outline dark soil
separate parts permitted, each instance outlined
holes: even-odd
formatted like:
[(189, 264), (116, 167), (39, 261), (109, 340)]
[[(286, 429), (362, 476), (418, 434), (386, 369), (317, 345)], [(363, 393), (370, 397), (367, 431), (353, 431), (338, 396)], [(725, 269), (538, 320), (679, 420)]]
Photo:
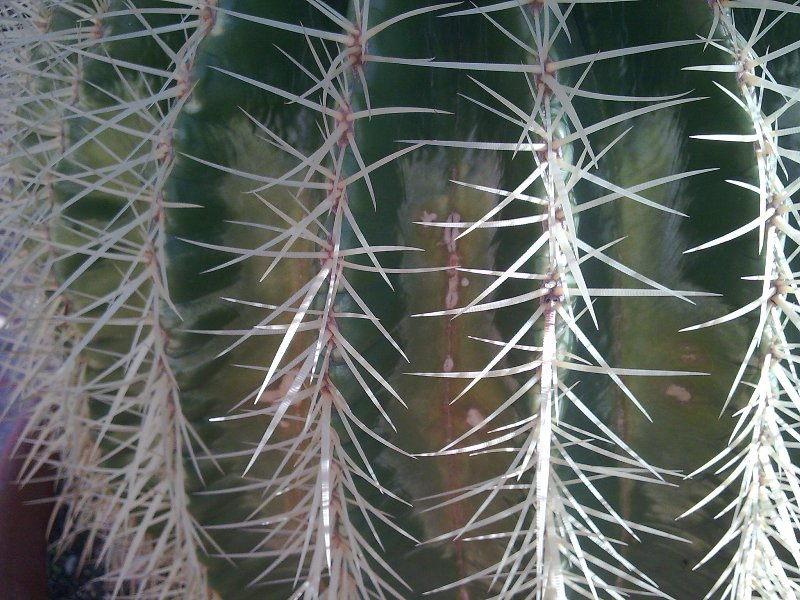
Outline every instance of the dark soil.
[(50, 545), (47, 558), (47, 587), (49, 600), (103, 600), (111, 596), (104, 592), (104, 586), (101, 580), (104, 571), (96, 565), (98, 548), (79, 570), (80, 558), (87, 542), (88, 534), (79, 535), (74, 544), (60, 555), (56, 555), (54, 541), (60, 538), (63, 532), (64, 524), (65, 508), (61, 507), (50, 534)]

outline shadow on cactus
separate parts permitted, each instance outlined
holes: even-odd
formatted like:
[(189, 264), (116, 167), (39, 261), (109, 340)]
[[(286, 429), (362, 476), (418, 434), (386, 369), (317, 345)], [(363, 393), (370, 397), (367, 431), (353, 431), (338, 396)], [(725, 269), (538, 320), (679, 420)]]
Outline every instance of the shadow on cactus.
[(9, 405), (29, 414), (26, 479), (55, 464), (68, 523), (60, 546), (87, 534), (105, 568), (110, 597), (159, 598), (623, 598), (790, 598), (800, 593), (797, 330), (800, 322), (793, 268), (800, 236), (792, 197), (798, 189), (798, 6), (773, 0), (547, 0), (463, 3), (380, 1), (111, 0), (86, 2), (12, 0), (0, 9), (3, 20), (3, 245), (4, 376), (14, 378)]

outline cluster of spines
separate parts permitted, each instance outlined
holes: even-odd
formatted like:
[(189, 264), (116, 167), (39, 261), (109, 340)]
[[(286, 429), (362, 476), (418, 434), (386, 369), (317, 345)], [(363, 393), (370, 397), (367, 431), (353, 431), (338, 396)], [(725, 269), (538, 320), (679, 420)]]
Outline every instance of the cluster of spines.
[[(379, 254), (404, 250), (398, 246), (369, 243), (349, 202), (353, 187), (361, 183), (367, 190), (367, 202), (376, 203), (370, 173), (415, 148), (404, 148), (366, 165), (358, 146), (358, 124), (365, 119), (380, 119), (388, 115), (438, 111), (414, 107), (372, 107), (363, 64), (374, 58), (366, 54), (366, 42), (398, 21), (440, 8), (436, 6), (411, 11), (370, 28), (369, 1), (353, 3), (352, 20), (319, 1), (308, 0), (338, 31), (325, 31), (222, 10), (227, 15), (306, 36), (313, 63), (306, 66), (287, 56), (307, 80), (308, 89), (301, 94), (269, 85), (227, 70), (221, 72), (308, 109), (313, 126), (322, 133), (321, 147), (305, 156), (266, 124), (256, 122), (256, 128), (266, 136), (270, 144), (296, 161), (296, 167), (275, 178), (252, 173), (236, 173), (258, 184), (252, 191), (269, 204), (263, 193), (271, 188), (299, 191), (318, 190), (320, 201), (307, 207), (307, 214), (301, 221), (289, 223), (270, 243), (254, 251), (217, 247), (237, 255), (260, 256), (271, 260), (262, 277), (266, 283), (277, 261), (312, 260), (318, 265), (314, 276), (280, 306), (262, 306), (268, 311), (258, 327), (270, 330), (282, 339), (258, 390), (253, 394), (257, 408), (244, 416), (268, 419), (267, 427), (245, 469), (249, 471), (262, 453), (281, 452), (285, 457), (270, 478), (257, 484), (265, 499), (264, 506), (281, 495), (292, 494), (300, 500), (289, 511), (269, 516), (269, 536), (284, 540), (280, 548), (270, 552), (271, 561), (253, 583), (261, 582), (279, 566), (296, 564), (293, 585), (296, 598), (403, 597), (391, 562), (374, 548), (382, 545), (378, 529), (390, 528), (410, 538), (364, 497), (356, 479), (364, 480), (384, 495), (396, 497), (379, 481), (367, 452), (362, 446), (366, 435), (400, 452), (374, 430), (374, 423), (364, 421), (338, 386), (331, 363), (343, 364), (347, 373), (378, 413), (391, 423), (378, 395), (388, 395), (403, 402), (384, 376), (373, 367), (365, 355), (347, 339), (347, 319), (366, 319), (374, 325), (375, 332), (402, 354), (400, 348), (349, 280), (349, 274), (358, 270), (375, 272), (390, 286), (389, 271), (380, 265)], [(292, 440), (275, 439), (275, 432), (297, 418), (297, 408), (302, 415)], [(360, 513), (372, 539), (366, 538), (353, 523), (351, 514)], [(296, 252), (290, 248), (298, 240), (310, 241), (316, 250)], [(265, 524), (262, 512), (255, 512), (249, 525)], [(288, 325), (273, 325), (283, 314), (292, 316)], [(376, 394), (373, 380), (385, 394)], [(249, 523), (229, 524), (237, 528)]]
[[(577, 214), (623, 197), (669, 212), (676, 211), (649, 201), (637, 192), (686, 177), (694, 173), (672, 174), (625, 189), (592, 172), (617, 140), (595, 155), (588, 137), (631, 118), (692, 100), (683, 98), (633, 98), (582, 90), (580, 86), (592, 62), (683, 45), (678, 41), (560, 59), (554, 51), (560, 38), (570, 36), (565, 22), (575, 4), (545, 1), (533, 3), (509, 2), (451, 13), (450, 17), (483, 14), (509, 41), (525, 48), (531, 56), (529, 64), (465, 63), (427, 63), (429, 68), (454, 68), (477, 71), (475, 82), (489, 97), (488, 102), (474, 101), (520, 127), (519, 140), (500, 143), (458, 140), (427, 140), (428, 144), (529, 154), (531, 165), (527, 178), (511, 190), (487, 189), (478, 182), (453, 182), (498, 194), (499, 201), (484, 217), (473, 223), (433, 223), (438, 226), (462, 228), (456, 239), (466, 238), (475, 228), (505, 228), (541, 222), (543, 232), (507, 270), (488, 273), (497, 279), (467, 306), (420, 316), (454, 316), (474, 311), (530, 307), (521, 325), (507, 341), (484, 340), (501, 348), (480, 372), (445, 372), (437, 375), (470, 380), (454, 402), (485, 377), (521, 376), (519, 388), (498, 409), (440, 451), (444, 453), (481, 453), (513, 444), (513, 456), (505, 473), (463, 492), (448, 503), (473, 496), (478, 490), (486, 499), (465, 526), (438, 539), (479, 537), (480, 527), (511, 517), (515, 528), (500, 534), (508, 540), (502, 560), (442, 589), (480, 580), (487, 580), (500, 599), (523, 593), (529, 597), (566, 598), (570, 589), (588, 597), (622, 597), (627, 586), (659, 595), (655, 583), (624, 558), (604, 532), (606, 523), (615, 523), (636, 539), (638, 532), (659, 533), (627, 521), (604, 500), (593, 481), (610, 477), (662, 480), (663, 473), (648, 464), (591, 411), (589, 404), (569, 384), (564, 374), (570, 370), (604, 374), (635, 404), (642, 408), (619, 375), (670, 376), (691, 374), (659, 370), (611, 368), (594, 346), (579, 321), (588, 312), (597, 326), (592, 305), (595, 297), (607, 296), (670, 296), (685, 299), (691, 292), (672, 291), (606, 256), (607, 247), (594, 248), (578, 237)], [(581, 96), (623, 101), (657, 101), (592, 124), (583, 124), (571, 101)], [(589, 289), (580, 266), (588, 259), (598, 260), (648, 287), (641, 289)], [(521, 107), (479, 82), (481, 70), (516, 72), (531, 91), (530, 105)], [(529, 405), (530, 416), (496, 429), (494, 440), (463, 445), (470, 435), (492, 428), (491, 421), (515, 405)], [(576, 444), (606, 455), (605, 442), (617, 446), (620, 468), (583, 464), (571, 456), (570, 448)], [(540, 287), (522, 295), (480, 303), (507, 280), (520, 278), (539, 282)], [(520, 39), (493, 19), (494, 12), (512, 10), (528, 26), (529, 39)], [(571, 403), (597, 427), (595, 434), (575, 429), (561, 419), (563, 403)], [(511, 221), (493, 219), (502, 209), (516, 201), (539, 206), (540, 214)], [(520, 489), (519, 480), (525, 482), (519, 502), (496, 513), (491, 501), (504, 490)], [(575, 187), (581, 179), (608, 193), (575, 201)], [(572, 87), (560, 80), (561, 71), (583, 66), (586, 70)], [(520, 349), (532, 353), (532, 360), (521, 365), (503, 366)], [(533, 332), (538, 339), (535, 346), (523, 343)], [(583, 299), (585, 310), (577, 312), (575, 298)], [(576, 346), (592, 360), (576, 358)], [(609, 574), (616, 578), (618, 588), (608, 580)]]
[(2, 338), (4, 345), (3, 378), (10, 383), (4, 414), (23, 415), (30, 420), (25, 432), (32, 449), (27, 455), (22, 480), (47, 476), (53, 468), (57, 469), (65, 487), (81, 485), (79, 469), (70, 466), (81, 464), (91, 443), (88, 428), (83, 420), (84, 405), (74, 392), (80, 376), (59, 367), (66, 347), (74, 342), (74, 335), (62, 327), (54, 327), (63, 317), (65, 306), (61, 299), (48, 299), (56, 287), (50, 251), (48, 225), (53, 212), (52, 194), (53, 176), (47, 168), (57, 160), (64, 145), (63, 106), (76, 102), (80, 64), (67, 49), (71, 43), (83, 43), (92, 37), (91, 31), (68, 24), (79, 15), (70, 15), (60, 29), (52, 28), (52, 19), (58, 8), (55, 3), (16, 2), (3, 5), (5, 35), (3, 39), (5, 119), (4, 135), (2, 247), (5, 257), (2, 268), (3, 316)]
[[(66, 545), (78, 534), (89, 533), (88, 553), (96, 544), (108, 569), (107, 576), (113, 596), (206, 598), (205, 568), (198, 557), (203, 541), (189, 511), (184, 485), (184, 459), (198, 443), (184, 418), (166, 354), (167, 337), (160, 324), (162, 311), (171, 309), (163, 269), (164, 204), (160, 193), (172, 164), (170, 150), (172, 125), (188, 93), (187, 73), (198, 45), (212, 24), (208, 3), (190, 1), (145, 11), (123, 2), (78, 3), (53, 1), (44, 6), (11, 6), (8, 13), (42, 28), (7, 56), (19, 57), (10, 73), (19, 84), (13, 113), (17, 122), (16, 150), (5, 164), (13, 176), (5, 211), (4, 242), (14, 259), (4, 264), (4, 280), (11, 303), (5, 312), (14, 325), (4, 330), (19, 358), (5, 363), (25, 375), (11, 400), (26, 409), (35, 404), (26, 432), (35, 450), (26, 476), (34, 476), (44, 461), (56, 467), (63, 503), (68, 507)], [(162, 70), (114, 58), (114, 43), (145, 39), (164, 53)], [(70, 209), (94, 202), (94, 194), (119, 204), (120, 212), (106, 223), (76, 224)], [(104, 64), (118, 76), (112, 84), (84, 79), (88, 64)], [(104, 328), (126, 333), (122, 346), (108, 347), (102, 339)], [(104, 291), (93, 295), (91, 278), (115, 272)], [(152, 27), (148, 19), (159, 12), (170, 16), (170, 24)], [(109, 31), (108, 23), (129, 19), (134, 25), (119, 31)], [(86, 150), (106, 155), (107, 164), (93, 164)], [(65, 276), (62, 264), (78, 261), (81, 267)], [(164, 40), (178, 31), (181, 37), (174, 47)], [(114, 135), (130, 144), (121, 154)], [(93, 418), (99, 403), (105, 416)]]
[[(771, 45), (772, 31), (782, 19), (797, 20), (800, 10), (795, 4), (771, 1), (709, 0), (714, 22), (706, 42), (730, 56), (729, 64), (700, 66), (694, 69), (733, 73), (738, 94), (724, 90), (752, 123), (752, 132), (744, 134), (725, 133), (697, 136), (704, 139), (753, 145), (757, 181), (732, 180), (727, 183), (752, 191), (758, 204), (757, 218), (735, 230), (689, 251), (706, 249), (757, 232), (764, 272), (747, 278), (760, 282), (760, 294), (750, 302), (727, 315), (689, 328), (695, 329), (717, 325), (739, 318), (757, 315), (755, 331), (724, 405), (728, 406), (737, 391), (747, 398), (743, 406), (736, 406), (736, 424), (726, 448), (699, 469), (723, 474), (724, 480), (689, 513), (731, 490), (734, 498), (717, 517), (730, 518), (730, 526), (697, 568), (727, 548), (733, 548), (730, 561), (706, 596), (739, 599), (796, 597), (800, 592), (800, 470), (793, 455), (800, 439), (797, 429), (800, 407), (795, 338), (800, 327), (796, 297), (797, 279), (791, 267), (800, 239), (793, 197), (800, 188), (800, 179), (792, 179), (787, 163), (800, 164), (800, 156), (783, 142), (800, 132), (790, 117), (800, 101), (800, 88), (790, 80), (783, 80), (770, 69), (780, 58), (798, 54), (800, 43), (789, 41), (784, 45)], [(754, 11), (749, 30), (736, 22), (737, 13), (741, 18), (748, 11)], [(757, 47), (768, 48), (760, 54)]]

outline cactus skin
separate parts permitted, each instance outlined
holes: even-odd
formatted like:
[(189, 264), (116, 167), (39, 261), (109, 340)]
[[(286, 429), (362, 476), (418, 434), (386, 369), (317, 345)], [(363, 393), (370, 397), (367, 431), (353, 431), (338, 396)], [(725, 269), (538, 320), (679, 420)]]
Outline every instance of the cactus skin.
[(0, 271), (12, 405), (30, 413), (28, 479), (44, 464), (56, 465), (73, 535), (88, 531), (103, 550), (111, 596), (145, 598), (418, 598), (620, 598), (628, 591), (677, 598), (791, 598), (800, 593), (800, 486), (796, 450), (799, 401), (795, 349), (799, 324), (792, 266), (800, 239), (792, 198), (800, 184), (798, 77), (800, 8), (774, 0), (610, 0), (450, 3), (373, 0), (12, 1), (2, 9), (4, 88), (3, 243), (8, 255)]

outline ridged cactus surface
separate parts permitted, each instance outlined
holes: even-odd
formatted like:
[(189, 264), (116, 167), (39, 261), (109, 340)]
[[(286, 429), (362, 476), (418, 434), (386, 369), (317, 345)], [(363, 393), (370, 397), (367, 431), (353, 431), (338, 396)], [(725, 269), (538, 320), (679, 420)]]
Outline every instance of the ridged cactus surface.
[(617, 599), (628, 597), (771, 599), (800, 597), (800, 378), (797, 372), (800, 321), (795, 272), (800, 235), (794, 199), (800, 186), (800, 7), (778, 0), (524, 0), (434, 3), (397, 0), (9, 0), (1, 7), (2, 185), (0, 293), (10, 407), (28, 414), (26, 479), (53, 465), (68, 520), (63, 545), (86, 532), (102, 558), (110, 597), (244, 600), (268, 598)]

